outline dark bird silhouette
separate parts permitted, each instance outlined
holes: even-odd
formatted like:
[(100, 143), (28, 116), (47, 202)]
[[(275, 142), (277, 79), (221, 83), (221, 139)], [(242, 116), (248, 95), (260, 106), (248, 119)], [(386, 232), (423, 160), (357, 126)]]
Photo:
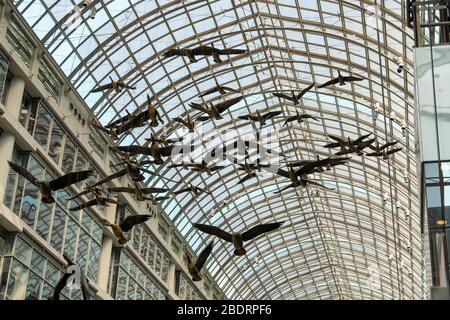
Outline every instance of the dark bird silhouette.
[(210, 166), (203, 160), (202, 159), (202, 163), (186, 163), (170, 165), (169, 168), (180, 168), (189, 169), (196, 172), (204, 172), (209, 173), (207, 174), (212, 176), (213, 172), (221, 170), (225, 168), (225, 166), (216, 166), (214, 165)]
[(238, 97), (228, 100), (227, 100), (216, 105), (211, 104), (209, 108), (197, 103), (190, 103), (190, 107), (194, 109), (202, 112), (207, 114), (208, 116), (203, 117), (201, 116), (196, 119), (198, 121), (205, 121), (210, 119), (214, 119), (219, 120), (223, 117), (220, 115), (232, 106), (240, 102), (243, 98), (244, 97)]
[(396, 145), (399, 141), (396, 141), (390, 142), (380, 146), (377, 140), (376, 145), (376, 146), (371, 145), (368, 147), (376, 152), (369, 153), (365, 154), (368, 156), (375, 157), (381, 157), (385, 160), (387, 160), (388, 159), (390, 155), (394, 154), (404, 149), (400, 148), (397, 148), (389, 150), (388, 151), (389, 147)]
[(163, 196), (155, 197), (152, 195), (147, 196), (149, 197), (145, 197), (145, 200), (147, 200), (151, 202), (155, 206), (159, 204), (159, 202), (170, 199), (172, 198), (169, 196)]
[(173, 145), (160, 147), (156, 141), (153, 141), (149, 147), (142, 146), (138, 145), (122, 146), (118, 146), (110, 147), (113, 151), (124, 152), (133, 155), (139, 154), (152, 156), (153, 160), (149, 163), (160, 164), (164, 163), (163, 157), (171, 157), (173, 153), (173, 155), (191, 152), (198, 146), (178, 145)]
[(193, 133), (195, 128), (194, 126), (194, 122), (191, 119), (189, 115), (188, 115), (186, 119), (187, 120), (182, 119), (181, 117), (177, 117), (173, 119), (173, 121), (179, 123), (188, 129), (190, 133)]
[(203, 232), (220, 238), (228, 242), (232, 243), (235, 249), (233, 254), (237, 256), (242, 256), (246, 254), (246, 250), (244, 248), (244, 242), (252, 240), (261, 235), (275, 230), (281, 227), (284, 222), (283, 220), (282, 222), (278, 222), (266, 224), (261, 224), (256, 226), (245, 232), (241, 233), (235, 233), (231, 234), (222, 230), (217, 227), (201, 224), (192, 224), (195, 228)]
[(300, 124), (304, 122), (304, 120), (309, 119), (316, 120), (314, 121), (319, 121), (317, 118), (311, 115), (305, 114), (299, 114), (299, 112), (297, 111), (295, 116), (293, 116), (287, 117), (283, 126), (286, 126), (288, 123), (296, 121)]
[(87, 208), (99, 205), (99, 206), (108, 207), (110, 203), (111, 204), (115, 204), (119, 203), (115, 200), (108, 197), (104, 197), (95, 193), (93, 193), (94, 195), (94, 199), (88, 201), (77, 206), (70, 208), (69, 211), (78, 211)]
[(246, 156), (244, 163), (245, 164), (239, 163), (237, 162), (240, 162), (236, 159), (234, 159), (234, 163), (236, 163), (241, 167), (237, 169), (239, 170), (237, 171), (244, 171), (246, 175), (237, 182), (241, 184), (251, 179), (256, 178), (258, 174), (257, 171), (261, 172), (263, 168), (267, 168), (271, 167), (271, 164), (261, 164), (259, 158), (257, 159), (257, 163), (255, 164), (251, 164), (247, 163), (247, 158)]
[(175, 195), (179, 195), (180, 194), (189, 192), (195, 194), (193, 195), (198, 195), (202, 193), (205, 193), (210, 194), (210, 192), (202, 188), (190, 185), (189, 187), (185, 188), (182, 189), (176, 192), (174, 192)]
[(147, 141), (151, 141), (152, 143), (163, 144), (166, 146), (169, 146), (175, 143), (184, 141), (183, 140), (183, 137), (179, 138), (173, 138), (169, 139), (165, 136), (163, 136), (163, 135), (158, 138), (157, 138), (152, 134), (150, 138), (146, 138)]
[[(153, 105), (149, 105), (146, 110), (136, 114), (132, 115), (128, 115), (108, 125), (109, 128), (114, 128), (116, 135), (121, 134), (125, 132), (130, 132), (132, 129), (141, 127), (145, 125), (150, 120), (150, 127), (158, 127), (159, 123), (163, 124), (164, 122), (159, 113)], [(115, 124), (119, 123), (120, 125)]]
[(95, 121), (92, 121), (91, 124), (93, 127), (105, 133), (109, 136), (114, 140), (120, 139), (119, 138), (119, 134), (117, 133), (116, 128), (110, 127), (112, 128), (108, 128), (103, 126)]
[[(58, 281), (50, 295), (48, 296), (48, 300), (59, 301), (62, 290), (67, 286), (67, 282), (70, 276), (75, 274), (75, 270), (69, 273), (70, 267), (76, 266), (67, 255), (64, 254), (63, 256), (66, 261), (68, 265), (64, 273)], [(81, 288), (84, 301), (85, 300), (90, 300), (92, 296), (90, 287), (89, 286), (89, 280), (85, 276), (83, 272), (82, 273), (80, 268), (79, 278), (80, 282), (79, 284)]]
[(66, 199), (67, 201), (74, 200), (72, 199), (78, 198), (84, 195), (91, 193), (94, 197), (97, 196), (101, 196), (103, 192), (101, 189), (96, 187), (92, 188), (87, 187), (86, 189), (71, 197)]
[(294, 170), (292, 166), (290, 166), (288, 171), (281, 169), (277, 170), (277, 175), (285, 177), (291, 180), (290, 184), (280, 190), (281, 191), (274, 192), (274, 194), (279, 194), (286, 190), (290, 188), (296, 188), (301, 187), (305, 188), (309, 185), (315, 185), (322, 188), (329, 190), (334, 190), (334, 189), (326, 187), (314, 181), (308, 179), (308, 174), (313, 173), (318, 164), (310, 164), (305, 166), (298, 170)]
[(267, 121), (283, 113), (282, 111), (275, 111), (262, 114), (257, 110), (257, 114), (255, 115), (250, 114), (242, 116), (240, 116), (237, 118), (244, 120), (249, 120), (255, 122), (259, 122), (261, 127), (265, 125)]
[(196, 56), (213, 56), (214, 62), (219, 63), (223, 62), (220, 57), (222, 55), (233, 55), (244, 54), (248, 52), (248, 50), (240, 49), (217, 49), (212, 45), (210, 46), (199, 46), (191, 49), (187, 48), (179, 49), (171, 49), (165, 52), (164, 55), (166, 57), (180, 56), (184, 56), (188, 57), (191, 63), (197, 62)]
[[(135, 188), (125, 187), (116, 187), (110, 188), (109, 187), (108, 192), (113, 193), (125, 193), (134, 194), (136, 198), (138, 201), (153, 200), (153, 198), (147, 197), (144, 196), (149, 194), (156, 193), (164, 193), (169, 191), (168, 189), (160, 188), (156, 188), (152, 187), (148, 188), (140, 188), (139, 186), (135, 186)], [(162, 199), (156, 199), (159, 200), (164, 200)]]
[(145, 178), (142, 173), (143, 172), (159, 176), (164, 179), (166, 179), (155, 172), (141, 167), (154, 162), (150, 160), (144, 161), (140, 161), (131, 159), (127, 159), (113, 166), (127, 165), (124, 169), (116, 172), (92, 185), (88, 186), (87, 188), (91, 189), (104, 184), (114, 179), (127, 175), (134, 181), (137, 182), (143, 181)]
[(336, 141), (338, 142), (336, 142), (330, 143), (324, 146), (324, 148), (334, 148), (339, 147), (343, 148), (347, 147), (351, 145), (356, 145), (358, 144), (367, 138), (372, 134), (370, 133), (359, 137), (353, 141), (350, 137), (344, 138), (339, 137), (334, 135), (328, 135), (328, 137)]
[(347, 82), (351, 82), (362, 81), (365, 79), (359, 77), (353, 76), (342, 76), (340, 71), (338, 69), (338, 77), (331, 80), (317, 87), (320, 88), (324, 88), (330, 86), (334, 86), (332, 85), (338, 84), (341, 86), (347, 85), (346, 84)]
[(204, 97), (211, 94), (218, 92), (223, 95), (224, 93), (225, 95), (227, 91), (237, 93), (239, 93), (239, 91), (232, 88), (221, 85), (216, 82), (216, 86), (212, 88), (205, 91), (198, 96), (200, 97)]
[(339, 137), (332, 135), (327, 135), (332, 139), (338, 142), (327, 143), (323, 148), (333, 148), (340, 147), (341, 150), (335, 155), (339, 156), (354, 153), (360, 156), (364, 155), (363, 154), (363, 150), (371, 145), (376, 139), (372, 139), (365, 141), (364, 140), (369, 137), (371, 133), (362, 136), (353, 141), (350, 137), (346, 138), (348, 139)]
[(315, 82), (300, 92), (300, 94), (296, 95), (294, 90), (293, 92), (292, 90), (292, 95), (290, 96), (283, 93), (273, 93), (274, 96), (291, 101), (296, 105), (300, 104), (301, 98), (313, 88), (315, 84)]
[(192, 277), (192, 281), (197, 282), (202, 280), (201, 270), (206, 262), (208, 258), (211, 254), (214, 244), (215, 243), (211, 242), (210, 243), (200, 254), (196, 262), (193, 262), (191, 256), (188, 254), (186, 254), (186, 258), (188, 262), (188, 270), (190, 274)]
[(28, 171), (24, 168), (12, 162), (8, 161), (11, 168), (21, 176), (37, 187), (38, 187), (41, 194), (41, 198), (44, 203), (54, 203), (53, 191), (56, 191), (80, 182), (88, 178), (93, 174), (93, 170), (88, 170), (70, 173), (56, 179), (50, 181), (46, 180), (40, 180), (36, 178)]
[(385, 160), (387, 160), (388, 159), (390, 155), (394, 154), (403, 150), (402, 148), (396, 148), (396, 149), (380, 151), (378, 152), (368, 153), (367, 156), (376, 157), (381, 157)]
[(344, 164), (352, 158), (348, 157), (330, 157), (321, 159), (318, 155), (316, 160), (302, 160), (290, 162), (288, 165), (291, 167), (302, 167), (301, 171), (298, 172), (298, 174), (303, 174), (320, 173), (326, 171), (330, 171), (332, 167), (339, 165)]
[(104, 85), (98, 87), (93, 89), (89, 92), (94, 93), (105, 91), (108, 90), (113, 89), (118, 93), (122, 92), (122, 90), (127, 89), (135, 90), (136, 88), (137, 87), (130, 86), (120, 81), (116, 81), (109, 77), (111, 81), (111, 83)]
[(112, 224), (105, 220), (103, 222), (106, 227), (111, 227), (112, 230), (114, 234), (117, 238), (120, 244), (125, 245), (128, 241), (128, 240), (125, 235), (125, 233), (129, 231), (135, 226), (144, 223), (149, 220), (152, 216), (150, 215), (130, 215), (124, 220), (119, 224)]

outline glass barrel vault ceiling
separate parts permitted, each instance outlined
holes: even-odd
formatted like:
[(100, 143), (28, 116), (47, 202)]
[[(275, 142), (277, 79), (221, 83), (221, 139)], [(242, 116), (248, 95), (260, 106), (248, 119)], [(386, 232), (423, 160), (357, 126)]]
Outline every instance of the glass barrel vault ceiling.
[[(190, 101), (198, 101), (198, 93), (213, 86), (215, 78), (221, 84), (240, 89), (245, 99), (228, 111), (222, 121), (207, 123), (203, 129), (207, 133), (217, 128), (237, 127), (240, 132), (251, 132), (253, 128), (244, 121), (236, 120), (237, 116), (260, 110), (283, 110), (285, 116), (295, 114), (297, 108), (271, 95), (273, 91), (301, 90), (314, 81), (319, 84), (336, 75), (337, 70), (361, 76), (367, 80), (345, 86), (319, 90), (315, 88), (305, 96), (301, 109), (320, 118), (320, 122), (311, 121), (301, 125), (283, 126), (283, 119), (275, 119), (266, 131), (277, 132), (281, 143), (278, 148), (292, 160), (329, 156), (331, 151), (323, 148), (327, 134), (353, 137), (373, 132), (381, 142), (397, 140), (404, 149), (389, 160), (354, 156), (348, 164), (311, 177), (335, 191), (311, 188), (291, 190), (275, 196), (273, 192), (286, 185), (286, 178), (266, 174), (240, 185), (236, 167), (230, 166), (210, 176), (180, 169), (169, 169), (170, 161), (155, 169), (168, 178), (210, 188), (213, 194), (183, 194), (160, 204), (198, 254), (210, 239), (191, 227), (192, 222), (212, 224), (228, 231), (239, 231), (261, 222), (287, 220), (282, 229), (248, 244), (248, 256), (239, 258), (233, 257), (230, 245), (216, 245), (206, 267), (230, 299), (400, 299), (425, 298), (427, 289), (423, 265), (413, 129), (414, 124), (412, 58), (413, 37), (404, 20), (404, 11), (399, 0), (363, 1), (311, 0), (255, 1), (170, 1), (106, 0), (96, 1), (97, 16), (90, 20), (88, 9), (84, 10), (83, 21), (77, 28), (69, 28), (61, 22), (76, 2), (70, 1), (13, 1), (103, 125), (144, 105), (148, 94), (153, 97), (172, 136), (184, 135), (183, 129), (170, 123), (175, 116), (187, 116)], [(231, 57), (221, 64), (214, 64), (209, 57), (191, 65), (185, 58), (165, 58), (161, 55), (169, 48), (213, 43), (218, 47), (247, 48), (251, 54)], [(120, 93), (90, 94), (92, 87), (109, 82), (109, 76), (124, 80), (138, 89)], [(121, 144), (146, 144), (151, 133), (161, 133), (162, 126), (156, 128), (140, 127), (121, 140)], [(148, 183), (177, 190), (182, 186), (149, 177)], [(236, 95), (229, 92), (226, 96), (207, 96), (204, 101), (215, 103)], [(397, 73), (396, 57), (405, 57), (406, 72)], [(376, 102), (381, 104), (382, 112), (375, 119), (373, 111)]]

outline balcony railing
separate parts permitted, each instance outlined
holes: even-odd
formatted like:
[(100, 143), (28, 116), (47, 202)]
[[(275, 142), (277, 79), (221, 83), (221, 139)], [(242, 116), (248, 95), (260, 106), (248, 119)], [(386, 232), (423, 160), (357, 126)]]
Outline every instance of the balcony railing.
[(414, 28), (415, 34), (415, 43), (416, 47), (430, 46), (450, 43), (450, 0), (407, 0), (407, 19), (409, 27)]

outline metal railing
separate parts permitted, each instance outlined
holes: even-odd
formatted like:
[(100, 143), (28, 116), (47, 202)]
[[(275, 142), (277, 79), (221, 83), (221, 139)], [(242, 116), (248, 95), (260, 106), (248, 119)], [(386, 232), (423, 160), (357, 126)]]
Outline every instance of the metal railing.
[(430, 46), (450, 43), (450, 0), (406, 0), (407, 19), (407, 23), (409, 27), (414, 29), (415, 35), (415, 43), (416, 47)]

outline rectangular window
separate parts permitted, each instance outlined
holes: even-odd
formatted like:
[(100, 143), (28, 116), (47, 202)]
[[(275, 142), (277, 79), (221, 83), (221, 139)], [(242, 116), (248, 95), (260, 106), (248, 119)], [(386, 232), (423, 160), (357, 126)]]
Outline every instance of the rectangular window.
[(53, 209), (55, 206), (55, 204), (48, 204), (41, 202), (41, 203), (39, 207), (39, 212), (37, 220), (36, 229), (37, 234), (38, 234), (44, 239), (47, 241), (49, 236), (49, 232), (51, 227), (52, 219), (52, 215)]
[(163, 254), (160, 248), (158, 247), (156, 251), (155, 267), (155, 271), (158, 276), (161, 277), (161, 270), (162, 266)]
[(181, 251), (181, 240), (175, 235), (173, 235), (171, 241), (171, 246), (173, 250), (176, 254), (179, 254)]
[(447, 267), (445, 255), (447, 250), (446, 247), (445, 237), (445, 233), (437, 231), (431, 231), (430, 234), (430, 248), (432, 259), (432, 271), (433, 285), (437, 287), (448, 287), (447, 271)]
[[(0, 232), (0, 256), (3, 256), (5, 254), (6, 250), (6, 237), (2, 234)], [(1, 263), (1, 259), (0, 261)]]
[(73, 171), (74, 171), (74, 167), (76, 154), (77, 149), (75, 145), (69, 137), (66, 137), (64, 149), (64, 151), (62, 163), (62, 169), (65, 173), (69, 173)]
[(31, 113), (32, 108), (33, 100), (30, 95), (25, 92), (23, 96), (20, 114), (19, 117), (19, 122), (26, 128), (28, 128), (28, 125)]
[(26, 292), (27, 287), (28, 269), (21, 263), (17, 260), (14, 259), (12, 263), (11, 268), (9, 275), (8, 284), (6, 295), (6, 300), (24, 300)]
[(9, 73), (7, 73), (2, 94), (0, 97), (1, 98), (1, 102), (4, 106), (6, 104), (6, 100), (9, 90), (12, 78), (12, 75)]
[(78, 238), (78, 233), (80, 229), (78, 225), (72, 217), (69, 217), (68, 220), (67, 230), (65, 236), (64, 247), (64, 251), (69, 258), (74, 259), (75, 255), (76, 245), (78, 241), (77, 236)]
[(52, 115), (40, 104), (37, 117), (33, 136), (41, 147), (45, 150), (47, 150), (49, 136), (53, 119)]
[(7, 41), (15, 48), (17, 52), (21, 57), (28, 67), (32, 64), (31, 63), (35, 49), (35, 47), (30, 39), (26, 35), (26, 34), (14, 19), (11, 19), (8, 26), (6, 36)]
[(99, 157), (103, 158), (105, 155), (106, 148), (107, 144), (107, 140), (99, 134), (96, 130), (91, 127), (90, 126), (89, 140), (89, 144), (93, 149)]
[(57, 103), (59, 101), (60, 91), (61, 85), (62, 85), (60, 80), (55, 76), (55, 72), (51, 70), (51, 69), (47, 60), (42, 58), (40, 67), (38, 73), (38, 78), (45, 88), (50, 94)]
[[(24, 179), (22, 178), (19, 180), (23, 183), (20, 187), (18, 183), (19, 176), (14, 170), (10, 169), (9, 171), (4, 200), (3, 200), (5, 205), (12, 210), (17, 213), (19, 210), (13, 210), (12, 206), (14, 202), (16, 195), (21, 198), (23, 190), (23, 185)], [(15, 146), (13, 152), (12, 158), (12, 162), (19, 164), (23, 166), (26, 166), (28, 156), (20, 150), (17, 146)]]
[[(25, 181), (24, 193), (23, 198), (22, 204), (20, 212), (20, 216), (25, 223), (34, 229), (34, 225), (36, 216), (40, 202), (40, 195), (39, 188), (34, 185), (28, 181)], [(44, 174), (44, 168), (36, 161), (34, 157), (31, 157), (29, 163), (28, 167), (28, 171), (34, 176), (39, 179), (42, 179)]]
[(63, 139), (65, 135), (61, 127), (55, 121), (53, 124), (48, 152), (49, 155), (58, 166), (59, 166), (59, 162), (61, 155), (62, 149)]
[(163, 238), (166, 242), (168, 240), (169, 232), (169, 225), (164, 220), (160, 219), (158, 223), (158, 232)]
[(4, 93), (5, 86), (8, 73), (8, 70), (9, 62), (5, 55), (1, 52), (0, 53), (0, 97), (2, 97)]
[(88, 278), (95, 282), (97, 281), (98, 267), (100, 254), (101, 252), (101, 245), (95, 242), (96, 241), (91, 241), (91, 246), (89, 254), (88, 263), (87, 274)]
[(56, 205), (56, 208), (53, 221), (53, 225), (52, 232), (50, 240), (51, 246), (57, 250), (57, 251), (61, 253), (63, 243), (65, 226), (66, 226), (67, 215), (59, 205)]

